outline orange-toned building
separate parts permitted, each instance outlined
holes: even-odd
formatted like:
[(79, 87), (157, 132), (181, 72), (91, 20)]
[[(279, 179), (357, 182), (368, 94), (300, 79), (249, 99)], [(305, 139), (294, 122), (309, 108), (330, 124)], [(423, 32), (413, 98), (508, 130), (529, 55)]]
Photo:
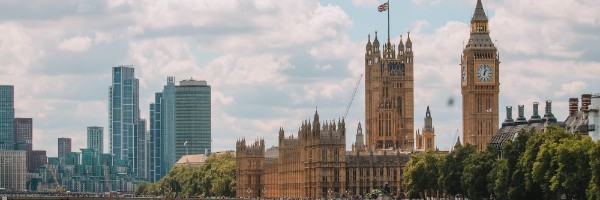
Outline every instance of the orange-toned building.
[(340, 197), (350, 195), (363, 195), (388, 183), (394, 195), (401, 192), (402, 174), (402, 167), (408, 160), (409, 155), (398, 150), (367, 150), (362, 142), (362, 128), (358, 127), (357, 134), (358, 141), (354, 146), (353, 151), (345, 152), (346, 130), (344, 120), (319, 122), (319, 113), (315, 113), (313, 122), (303, 121), (297, 136), (286, 136), (282, 128), (279, 132), (278, 146), (265, 150), (264, 140), (258, 140), (248, 145), (244, 139), (238, 141), (236, 147), (236, 189), (237, 197), (256, 197), (319, 198)]

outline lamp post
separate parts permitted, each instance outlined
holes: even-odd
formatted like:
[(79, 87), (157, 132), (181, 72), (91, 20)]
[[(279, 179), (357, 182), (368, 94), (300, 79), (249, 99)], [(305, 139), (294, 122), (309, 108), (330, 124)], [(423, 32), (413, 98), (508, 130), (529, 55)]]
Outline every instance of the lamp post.
[(248, 198), (251, 198), (250, 194), (251, 192), (251, 190), (248, 186), (247, 190), (247, 194)]
[(328, 191), (328, 198), (332, 199), (332, 194), (333, 192), (330, 188)]

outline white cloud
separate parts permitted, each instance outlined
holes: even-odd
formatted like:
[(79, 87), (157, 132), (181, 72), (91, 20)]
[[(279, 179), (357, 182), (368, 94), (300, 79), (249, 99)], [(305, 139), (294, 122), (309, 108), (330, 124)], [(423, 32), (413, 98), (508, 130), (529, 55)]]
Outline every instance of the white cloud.
[(64, 50), (68, 51), (81, 52), (88, 50), (91, 46), (92, 40), (90, 37), (84, 36), (86, 37), (81, 36), (77, 36), (69, 39), (64, 40), (58, 45), (58, 49)]
[[(65, 12), (55, 13), (46, 12), (26, 21), (13, 15), (0, 20), (0, 84), (15, 84), (18, 116), (34, 117), (36, 148), (56, 151), (56, 136), (75, 137), (78, 144), (85, 144), (80, 136), (88, 125), (106, 126), (106, 88), (110, 83), (110, 67), (122, 64), (133, 64), (141, 81), (140, 104), (144, 117), (154, 92), (161, 90), (167, 76), (174, 76), (179, 80), (191, 77), (207, 80), (213, 91), (213, 133), (216, 150), (232, 149), (234, 138), (245, 136), (250, 139), (264, 137), (273, 145), (278, 126), (285, 126), (287, 134), (294, 133), (301, 120), (312, 117), (316, 105), (322, 115), (338, 116), (360, 73), (364, 73), (364, 53), (365, 37), (355, 38), (356, 34), (364, 36), (372, 30), (374, 20), (356, 6), (375, 9), (383, 0), (353, 0), (352, 4), (324, 5), (317, 0), (263, 1), (227, 0), (219, 1), (145, 1), (109, 0), (105, 9), (100, 5), (65, 6)], [(564, 99), (588, 89), (595, 92), (600, 72), (599, 49), (592, 44), (599, 43), (600, 19), (597, 11), (600, 6), (598, 1), (566, 1), (505, 0), (483, 2), (491, 21), (491, 35), (500, 49), (501, 63), (501, 106), (521, 104), (530, 105), (532, 101), (555, 100), (555, 114), (560, 121), (566, 104)], [(438, 146), (443, 149), (452, 145), (455, 132), (461, 125), (460, 71), (458, 65), (463, 46), (469, 37), (471, 9), (464, 20), (450, 21), (444, 16), (436, 18), (417, 13), (410, 29), (415, 57), (415, 127), (421, 127), (425, 107), (430, 104), (434, 117)], [(353, 123), (364, 117), (364, 79), (350, 112)], [(447, 3), (439, 0), (414, 0), (406, 6), (426, 9)], [(474, 7), (475, 0), (454, 0), (448, 3), (468, 4)], [(454, 99), (455, 106), (447, 106), (448, 99)], [(395, 37), (392, 42), (397, 43), (401, 38)], [(74, 50), (81, 56), (71, 56)], [(52, 119), (67, 119), (68, 123)]]
[(218, 103), (222, 105), (230, 105), (234, 102), (234, 98), (233, 97), (224, 95), (222, 92), (213, 90), (212, 92), (211, 101), (212, 104)]
[(572, 82), (562, 84), (561, 86), (561, 90), (557, 91), (554, 93), (556, 97), (563, 97), (566, 95), (573, 95), (577, 96), (581, 94), (587, 86), (587, 83), (586, 83), (582, 81), (570, 81)]
[(436, 5), (442, 2), (440, 1), (442, 0), (411, 0), (413, 4), (420, 6), (423, 5)]
[(357, 55), (356, 52), (361, 52), (357, 50), (362, 50), (362, 45), (356, 42), (351, 42), (347, 35), (343, 35), (339, 38), (336, 38), (331, 41), (326, 41), (316, 46), (310, 48), (309, 53), (312, 56), (319, 59), (349, 59), (353, 58)]
[(99, 31), (95, 32), (95, 36), (94, 41), (95, 44), (111, 42), (112, 40), (112, 35), (108, 33), (102, 32), (97, 32)]
[(315, 102), (315, 101), (317, 97), (317, 92), (312, 88), (307, 85), (306, 84), (303, 88), (302, 92), (299, 93), (294, 91), (294, 92), (291, 93), (291, 98), (292, 96), (293, 102), (291, 103), (298, 104), (304, 102)]
[(352, 2), (353, 4), (358, 6), (373, 7), (374, 10), (379, 4), (383, 4), (376, 0), (352, 0)]
[(43, 51), (37, 50), (38, 44), (31, 37), (29, 30), (14, 23), (5, 23), (0, 25), (0, 49), (0, 62), (2, 67), (0, 67), (0, 80), (2, 80), (0, 84), (9, 84), (8, 82), (16, 81), (20, 79), (17, 75), (21, 76), (26, 75), (27, 69), (43, 55)]

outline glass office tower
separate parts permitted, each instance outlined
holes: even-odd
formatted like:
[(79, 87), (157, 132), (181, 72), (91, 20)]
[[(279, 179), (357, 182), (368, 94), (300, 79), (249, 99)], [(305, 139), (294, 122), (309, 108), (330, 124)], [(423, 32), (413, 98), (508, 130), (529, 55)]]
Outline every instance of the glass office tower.
[(178, 159), (187, 154), (211, 154), (211, 90), (206, 81), (200, 81), (191, 79), (181, 81), (180, 85), (176, 86), (175, 105), (175, 157)]
[(11, 85), (0, 85), (0, 150), (14, 150), (14, 141), (13, 137), (14, 121), (14, 87)]
[(155, 93), (155, 103), (150, 104), (149, 108), (150, 110), (150, 128), (148, 156), (149, 158), (148, 162), (149, 168), (149, 181), (154, 182), (158, 181), (164, 174), (162, 166), (163, 165), (162, 154), (162, 144), (163, 140), (161, 139), (162, 121), (161, 109), (162, 93), (158, 92), (160, 93)]
[(161, 103), (162, 109), (162, 136), (163, 144), (162, 142), (163, 160), (163, 168), (165, 174), (173, 167), (175, 163), (178, 159), (175, 154), (175, 145), (176, 147), (175, 138), (175, 77), (167, 77), (167, 83), (164, 87), (162, 94), (162, 99)]
[(133, 66), (120, 66), (112, 68), (112, 86), (109, 87), (109, 143), (110, 153), (114, 154), (115, 159), (127, 162), (129, 172), (136, 174), (138, 167), (138, 135), (140, 131), (137, 130), (140, 119), (139, 110), (139, 80), (134, 75), (134, 70)]

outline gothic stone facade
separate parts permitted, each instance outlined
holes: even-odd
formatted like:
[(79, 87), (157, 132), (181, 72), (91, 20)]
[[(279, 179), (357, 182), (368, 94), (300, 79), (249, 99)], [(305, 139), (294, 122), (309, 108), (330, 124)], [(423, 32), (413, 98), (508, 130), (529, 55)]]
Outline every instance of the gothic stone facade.
[(432, 124), (432, 119), (430, 110), (428, 105), (426, 115), (424, 119), (424, 126), (421, 131), (417, 130), (416, 137), (416, 150), (419, 151), (432, 151), (436, 150), (435, 141), (435, 130)]
[(461, 57), (461, 67), (462, 77), (461, 84), (463, 112), (463, 133), (464, 143), (476, 145), (478, 150), (484, 150), (498, 128), (498, 98), (500, 86), (499, 81), (499, 66), (500, 62), (497, 50), (489, 35), (488, 20), (480, 0), (478, 0), (471, 22), (472, 26), (469, 40), (465, 48)]
[(338, 197), (348, 195), (363, 195), (374, 189), (379, 188), (387, 182), (395, 193), (400, 190), (400, 186), (402, 182), (402, 167), (408, 160), (408, 155), (395, 151), (375, 151), (357, 150), (350, 152), (345, 152), (346, 130), (344, 120), (319, 122), (319, 113), (315, 113), (313, 122), (307, 121), (302, 122), (297, 137), (291, 136), (286, 137), (282, 127), (279, 131), (279, 146), (265, 151), (263, 140), (259, 140), (248, 146), (244, 138), (236, 143), (236, 197), (260, 197), (317, 198)]
[(365, 59), (365, 81), (366, 115), (365, 130), (367, 134), (367, 148), (372, 150), (379, 149), (400, 149), (409, 152), (413, 150), (414, 146), (414, 90), (413, 57), (412, 44), (409, 33), (406, 43), (406, 49), (401, 37), (398, 47), (397, 54), (395, 48), (390, 42), (389, 36), (387, 42), (383, 46), (383, 54), (380, 50), (380, 45), (376, 32), (374, 42), (371, 43), (370, 36), (366, 46)]

